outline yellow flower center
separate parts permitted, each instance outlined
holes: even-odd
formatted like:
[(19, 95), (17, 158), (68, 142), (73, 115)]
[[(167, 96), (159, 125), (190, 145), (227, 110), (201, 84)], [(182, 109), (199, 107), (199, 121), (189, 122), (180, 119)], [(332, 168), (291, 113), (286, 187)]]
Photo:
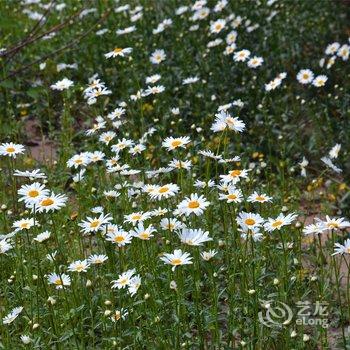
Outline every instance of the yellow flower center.
[(165, 186), (164, 186), (159, 189), (159, 193), (165, 193), (169, 191), (169, 187)]
[(54, 204), (54, 200), (53, 200), (50, 198), (45, 198), (45, 199), (41, 201), (41, 206), (49, 206), (53, 204)]
[(175, 258), (171, 260), (171, 264), (177, 266), (177, 265), (181, 265), (182, 261), (180, 258)]
[(193, 209), (195, 209), (199, 207), (200, 205), (198, 201), (194, 200), (195, 201), (190, 201), (188, 204), (188, 208)]
[(99, 226), (100, 225), (100, 221), (98, 220), (92, 220), (94, 221), (90, 222), (90, 226), (91, 228), (95, 228)]
[(55, 280), (54, 283), (54, 284), (58, 286), (62, 285), (62, 282), (60, 278), (59, 278)]
[(227, 117), (225, 121), (226, 121), (227, 124), (234, 125), (235, 123), (234, 119), (231, 117)]
[(81, 264), (78, 264), (76, 267), (76, 271), (81, 272), (84, 268), (85, 267)]
[(258, 201), (264, 201), (265, 199), (265, 197), (261, 196), (257, 196), (255, 199)]
[(179, 140), (175, 140), (171, 142), (171, 146), (175, 148), (176, 148), (182, 144), (183, 143)]
[(275, 228), (280, 226), (284, 223), (282, 221), (278, 220), (276, 221), (272, 224), (272, 228), (273, 227)]
[(113, 318), (117, 321), (120, 319), (121, 315), (122, 314), (118, 311), (116, 311), (113, 317), (115, 317)]
[(83, 162), (81, 158), (77, 159), (74, 161), (76, 164), (82, 164)]
[(31, 190), (28, 192), (28, 196), (33, 198), (38, 196), (39, 194), (40, 193), (36, 190)]
[(234, 200), (238, 197), (234, 194), (230, 194), (226, 197), (230, 200)]
[(9, 147), (5, 150), (9, 153), (11, 153), (15, 152), (15, 148), (13, 147)]
[(124, 241), (126, 239), (122, 236), (116, 236), (114, 239), (115, 242), (120, 243)]
[(233, 177), (237, 177), (241, 175), (242, 171), (240, 170), (234, 170), (230, 172), (230, 176)]
[(310, 76), (306, 73), (303, 74), (303, 79), (308, 79), (309, 77)]
[(21, 223), (20, 226), (22, 229), (28, 229), (29, 227), (29, 223), (25, 222), (26, 223)]
[(149, 237), (149, 233), (145, 232), (143, 232), (140, 234), (140, 238), (143, 239), (148, 239)]
[(245, 220), (245, 224), (250, 226), (255, 224), (256, 222), (254, 219), (250, 218), (249, 218)]
[(329, 222), (331, 223), (327, 223), (329, 224), (327, 225), (330, 229), (339, 228), (339, 227), (338, 223), (334, 222)]
[(112, 51), (117, 54), (123, 51), (123, 49), (121, 48), (116, 48)]
[(220, 24), (216, 24), (215, 27), (216, 30), (218, 31), (222, 29), (222, 25)]
[(134, 215), (130, 218), (133, 220), (140, 220), (141, 219), (141, 215), (137, 214)]
[(127, 278), (123, 278), (118, 282), (122, 285), (124, 285), (128, 283), (128, 279)]

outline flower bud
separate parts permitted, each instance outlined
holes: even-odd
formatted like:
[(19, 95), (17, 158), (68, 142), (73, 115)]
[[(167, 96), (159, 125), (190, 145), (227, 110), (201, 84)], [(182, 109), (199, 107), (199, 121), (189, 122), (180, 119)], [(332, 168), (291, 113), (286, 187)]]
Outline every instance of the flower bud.
[(52, 305), (54, 305), (56, 303), (56, 299), (50, 296), (47, 300), (48, 303)]
[(111, 310), (105, 310), (104, 313), (105, 316), (109, 316), (112, 312)]
[(310, 338), (310, 337), (306, 334), (303, 335), (303, 340), (304, 342), (308, 342)]

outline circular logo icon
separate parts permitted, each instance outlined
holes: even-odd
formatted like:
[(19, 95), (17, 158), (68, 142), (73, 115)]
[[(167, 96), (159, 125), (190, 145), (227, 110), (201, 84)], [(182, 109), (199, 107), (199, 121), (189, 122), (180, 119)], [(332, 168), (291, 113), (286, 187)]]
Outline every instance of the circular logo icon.
[(268, 302), (264, 302), (266, 309), (265, 311), (259, 311), (258, 315), (260, 323), (261, 323), (267, 327), (271, 328), (276, 327), (280, 328), (284, 325), (289, 324), (293, 317), (293, 313), (290, 307), (286, 304), (282, 302), (276, 301), (273, 306)]

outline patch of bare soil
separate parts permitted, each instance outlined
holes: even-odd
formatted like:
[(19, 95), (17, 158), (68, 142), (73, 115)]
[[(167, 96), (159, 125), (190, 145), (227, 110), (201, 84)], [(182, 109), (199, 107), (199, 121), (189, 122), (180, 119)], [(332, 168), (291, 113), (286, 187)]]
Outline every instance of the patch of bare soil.
[(36, 120), (32, 118), (28, 118), (25, 123), (25, 130), (27, 138), (27, 145), (31, 155), (31, 157), (40, 163), (47, 163), (51, 164), (55, 160), (57, 159), (57, 145), (53, 141), (48, 139), (45, 135), (42, 134), (39, 124)]

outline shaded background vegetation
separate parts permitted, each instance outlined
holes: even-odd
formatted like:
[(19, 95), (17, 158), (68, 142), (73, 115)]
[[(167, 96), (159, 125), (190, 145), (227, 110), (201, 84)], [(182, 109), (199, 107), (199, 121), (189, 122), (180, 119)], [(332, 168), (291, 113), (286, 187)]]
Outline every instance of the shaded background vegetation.
[[(249, 69), (246, 65), (233, 62), (231, 56), (223, 56), (223, 45), (210, 49), (205, 46), (213, 37), (208, 32), (208, 19), (199, 22), (200, 30), (191, 33), (188, 29), (193, 23), (173, 15), (176, 8), (190, 2), (182, 1), (132, 1), (131, 6), (144, 5), (144, 17), (133, 24), (127, 15), (115, 12), (116, 1), (67, 1), (64, 9), (58, 12), (55, 7), (60, 2), (54, 1), (42, 21), (31, 20), (22, 11), (26, 8), (43, 11), (35, 5), (25, 6), (19, 1), (4, 1), (0, 2), (1, 46), (11, 51), (1, 57), (0, 105), (1, 113), (0, 135), (2, 140), (13, 139), (29, 144), (33, 141), (27, 127), (28, 120), (35, 120), (36, 132), (56, 141), (64, 102), (60, 94), (48, 92), (52, 83), (66, 76), (76, 83), (70, 99), (74, 102), (71, 112), (77, 132), (73, 140), (76, 145), (83, 145), (80, 130), (98, 115), (105, 113), (145, 85), (145, 77), (156, 72), (162, 75), (166, 91), (157, 99), (148, 98), (141, 107), (136, 103), (131, 106), (130, 118), (136, 126), (140, 124), (140, 112), (144, 114), (146, 123), (162, 125), (165, 135), (172, 131), (169, 106), (180, 107), (182, 121), (176, 124), (178, 132), (188, 131), (191, 125), (202, 126), (207, 133), (218, 104), (240, 99), (246, 103), (239, 116), (248, 124), (249, 134), (237, 142), (237, 150), (246, 149), (267, 154), (277, 170), (282, 160), (287, 168), (297, 163), (304, 155), (318, 164), (320, 156), (337, 142), (343, 144), (342, 160), (349, 171), (348, 151), (349, 145), (349, 64), (339, 59), (329, 70), (318, 67), (326, 46), (333, 41), (347, 42), (349, 35), (349, 5), (344, 1), (277, 1), (271, 7), (264, 1), (230, 1), (230, 11), (260, 27), (249, 33), (241, 26), (236, 29), (238, 33), (237, 47), (249, 49), (252, 53), (264, 58), (264, 66), (256, 70)], [(91, 108), (83, 101), (81, 91), (91, 76), (97, 72), (113, 92), (111, 96)], [(303, 86), (294, 79), (300, 68), (309, 68), (318, 74), (326, 74), (329, 79), (323, 90)], [(134, 47), (132, 60), (105, 60), (103, 54), (116, 47)], [(283, 71), (288, 74), (284, 87), (266, 95), (263, 85)], [(149, 61), (149, 54), (156, 48), (163, 48), (167, 53), (167, 62), (156, 69)], [(206, 82), (199, 87), (181, 87), (182, 78), (196, 74)], [(152, 31), (163, 19), (170, 17), (174, 20), (173, 25), (162, 33), (153, 36)], [(114, 31), (134, 24), (138, 27), (137, 31), (127, 35), (117, 36)], [(78, 63), (78, 69), (57, 72), (56, 63)], [(80, 12), (93, 7), (96, 11), (81, 18)], [(98, 37), (95, 31), (108, 27), (108, 33)], [(42, 35), (52, 32), (57, 35), (48, 40), (43, 40)], [(146, 124), (133, 129), (143, 133)], [(46, 68), (40, 71), (39, 64), (46, 62)], [(208, 7), (216, 3), (208, 0)], [(277, 14), (270, 20), (272, 11)]]

